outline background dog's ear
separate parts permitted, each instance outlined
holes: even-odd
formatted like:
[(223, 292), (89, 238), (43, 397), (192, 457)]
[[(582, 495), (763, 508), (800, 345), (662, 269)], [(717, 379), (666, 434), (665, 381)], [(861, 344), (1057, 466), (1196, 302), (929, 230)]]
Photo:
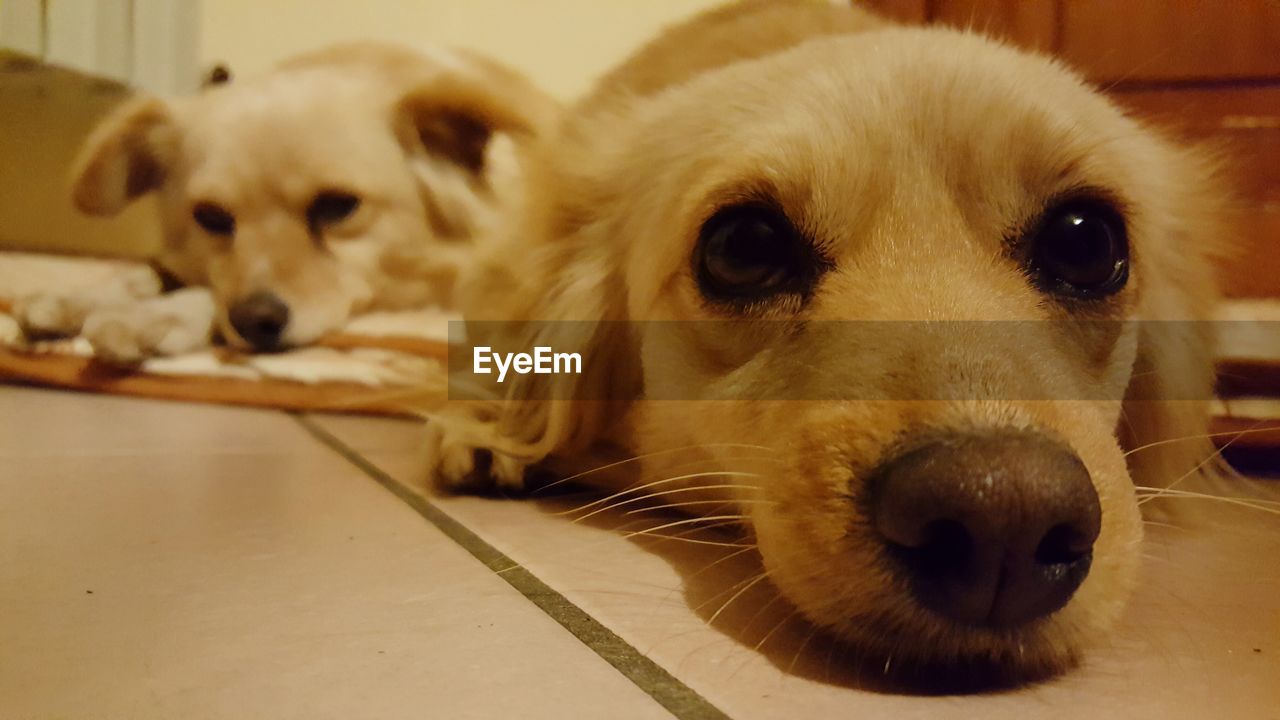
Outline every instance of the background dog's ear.
[(417, 138), (428, 150), (448, 159), (477, 174), (483, 170), (485, 149), (495, 133), (506, 133), (522, 140), (545, 134), (559, 115), (558, 104), (521, 75), (491, 60), (458, 52), (460, 62), (457, 67), (430, 68), (410, 79), (408, 89), (398, 104), (398, 113), (407, 120)]
[(115, 215), (137, 197), (157, 189), (164, 181), (176, 158), (178, 146), (178, 129), (170, 108), (165, 102), (154, 98), (146, 97), (128, 101), (99, 124), (84, 145), (72, 172), (72, 198), (77, 208), (89, 215)]
[[(511, 167), (494, 168), (494, 136), (507, 135), (514, 144), (516, 156), (530, 143), (550, 132), (559, 115), (560, 105), (519, 74), (487, 59), (460, 54), (456, 63), (446, 66), (422, 63), (420, 71), (403, 76), (405, 90), (395, 105), (396, 135), (414, 162), (428, 213), (437, 232), (444, 236), (464, 237), (472, 234), (475, 219), (488, 213), (477, 202), (477, 194), (487, 193), (501, 176), (515, 171)], [(513, 158), (503, 158), (510, 166), (518, 161)]]

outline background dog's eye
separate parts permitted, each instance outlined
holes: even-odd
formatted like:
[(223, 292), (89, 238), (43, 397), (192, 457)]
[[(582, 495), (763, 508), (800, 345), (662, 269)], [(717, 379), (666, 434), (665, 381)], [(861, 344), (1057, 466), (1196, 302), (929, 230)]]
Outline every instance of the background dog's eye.
[(1043, 216), (1037, 229), (1031, 236), (1030, 261), (1034, 278), (1048, 291), (1076, 297), (1102, 297), (1119, 291), (1127, 283), (1129, 260), (1125, 224), (1119, 213), (1108, 205), (1095, 201), (1071, 201), (1052, 208)]
[(222, 208), (212, 203), (200, 203), (195, 206), (192, 212), (193, 219), (202, 229), (213, 235), (228, 237), (235, 233), (235, 221), (234, 216)]
[(756, 299), (780, 293), (802, 291), (813, 274), (815, 263), (812, 250), (783, 213), (772, 208), (758, 205), (724, 207), (705, 223), (701, 230), (696, 259), (698, 282), (704, 294), (713, 299), (724, 300)]
[(307, 209), (307, 219), (309, 227), (315, 232), (327, 226), (341, 222), (353, 214), (360, 207), (360, 199), (354, 194), (338, 191), (326, 191), (318, 194)]

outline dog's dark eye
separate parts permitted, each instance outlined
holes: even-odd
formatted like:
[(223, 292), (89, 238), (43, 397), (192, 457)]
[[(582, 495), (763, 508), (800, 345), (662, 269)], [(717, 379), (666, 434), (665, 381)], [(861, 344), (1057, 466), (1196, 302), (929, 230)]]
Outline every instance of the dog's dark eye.
[(204, 230), (213, 235), (227, 237), (232, 236), (235, 231), (235, 220), (234, 216), (222, 208), (212, 203), (200, 203), (193, 208), (192, 215), (195, 222)]
[(350, 193), (338, 191), (326, 191), (318, 194), (307, 209), (307, 221), (310, 228), (315, 232), (325, 227), (339, 223), (351, 216), (360, 206), (360, 198)]
[(1030, 236), (1029, 260), (1034, 278), (1047, 291), (1080, 298), (1103, 297), (1119, 291), (1127, 283), (1129, 271), (1129, 257), (1125, 223), (1119, 213), (1107, 204), (1097, 201), (1086, 200), (1066, 202), (1050, 209), (1042, 218), (1037, 228)]
[(729, 301), (758, 299), (782, 293), (803, 291), (815, 273), (816, 260), (812, 249), (793, 225), (780, 211), (763, 205), (742, 205), (723, 208), (710, 218), (701, 229), (695, 262), (698, 281), (704, 295), (713, 300)]

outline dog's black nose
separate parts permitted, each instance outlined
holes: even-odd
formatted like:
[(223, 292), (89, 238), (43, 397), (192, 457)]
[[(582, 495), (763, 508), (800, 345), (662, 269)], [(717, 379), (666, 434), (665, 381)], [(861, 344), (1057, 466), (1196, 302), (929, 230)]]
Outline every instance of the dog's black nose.
[(1094, 543), (1100, 533), (1101, 507), (1088, 471), (1076, 455), (1058, 443), (1036, 434), (1010, 431), (979, 435), (951, 436), (913, 450), (884, 465), (870, 485), (873, 521), (920, 604), (956, 622), (974, 626), (1013, 627), (1041, 618), (1064, 607), (1088, 574)]
[(280, 349), (284, 331), (289, 321), (290, 314), (288, 306), (272, 293), (264, 292), (257, 292), (233, 304), (229, 309), (229, 320), (236, 332), (257, 351), (271, 351)]

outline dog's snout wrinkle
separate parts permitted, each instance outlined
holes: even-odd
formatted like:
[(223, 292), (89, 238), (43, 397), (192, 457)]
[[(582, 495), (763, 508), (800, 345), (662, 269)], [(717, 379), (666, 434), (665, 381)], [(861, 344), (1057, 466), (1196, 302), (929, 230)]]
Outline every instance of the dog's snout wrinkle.
[(1076, 455), (1058, 442), (1034, 433), (1009, 431), (978, 435), (958, 435), (935, 441), (900, 456), (883, 466), (874, 479), (871, 509), (875, 526), (921, 605), (955, 622), (971, 626), (1016, 627), (1050, 614), (1064, 607), (1088, 574), (1094, 543), (1101, 529), (1101, 506), (1088, 471)]
[(265, 352), (281, 349), (285, 330), (290, 318), (290, 311), (287, 305), (273, 293), (265, 292), (257, 292), (233, 304), (229, 310), (229, 321), (237, 333), (256, 350)]

